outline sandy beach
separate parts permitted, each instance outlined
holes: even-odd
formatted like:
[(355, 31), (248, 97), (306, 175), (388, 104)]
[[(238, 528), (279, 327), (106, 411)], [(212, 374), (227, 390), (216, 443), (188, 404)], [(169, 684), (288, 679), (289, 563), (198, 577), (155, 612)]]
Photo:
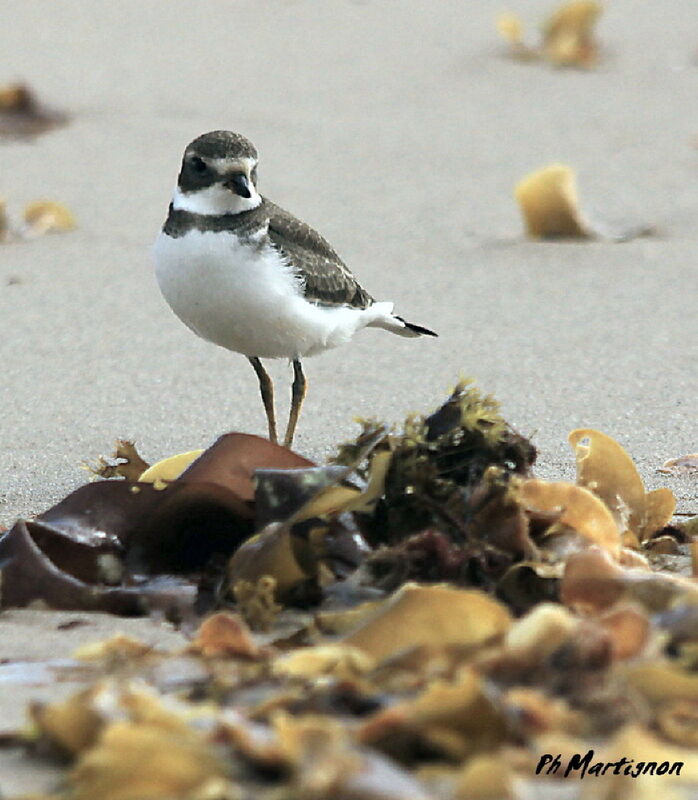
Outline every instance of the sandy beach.
[[(0, 387), (0, 524), (40, 512), (88, 479), (80, 464), (110, 452), (115, 438), (134, 438), (147, 461), (207, 445), (224, 431), (266, 432), (255, 378), (245, 359), (196, 339), (169, 311), (154, 280), (150, 248), (165, 216), (184, 146), (205, 130), (224, 128), (243, 132), (260, 150), (260, 191), (322, 231), (375, 298), (395, 301), (397, 313), (439, 332), (438, 340), (405, 340), (377, 330), (362, 332), (350, 346), (306, 361), (310, 390), (295, 449), (320, 461), (356, 431), (355, 416), (399, 422), (410, 412), (427, 412), (442, 401), (461, 374), (498, 398), (507, 419), (539, 447), (538, 476), (570, 479), (575, 469), (566, 433), (577, 427), (594, 427), (616, 438), (632, 455), (648, 488), (668, 486), (676, 493), (679, 511), (698, 513), (698, 480), (656, 473), (663, 462), (698, 449), (698, 259), (698, 67), (694, 1), (611, 2), (598, 27), (603, 54), (595, 70), (568, 70), (512, 60), (494, 28), (499, 3), (403, 0), (221, 0), (12, 3), (11, 23), (1, 26), (2, 81), (25, 80), (45, 103), (70, 113), (71, 124), (32, 141), (0, 142), (0, 193), (12, 211), (43, 196), (66, 203), (79, 221), (75, 232), (0, 245), (0, 335), (3, 375)], [(575, 168), (583, 209), (608, 223), (652, 225), (657, 233), (627, 242), (536, 243), (525, 239), (512, 188), (526, 173), (556, 161)], [(0, 658), (67, 657), (75, 646), (74, 637), (52, 637), (57, 618), (8, 611), (0, 620)], [(0, 754), (0, 794), (8, 796), (41, 782), (14, 754)], [(13, 726), (30, 689), (0, 684), (0, 717)], [(522, 0), (505, 4), (535, 29), (552, 3)], [(292, 370), (281, 361), (271, 365), (284, 417)], [(123, 627), (120, 620), (101, 620), (81, 630), (87, 639)]]

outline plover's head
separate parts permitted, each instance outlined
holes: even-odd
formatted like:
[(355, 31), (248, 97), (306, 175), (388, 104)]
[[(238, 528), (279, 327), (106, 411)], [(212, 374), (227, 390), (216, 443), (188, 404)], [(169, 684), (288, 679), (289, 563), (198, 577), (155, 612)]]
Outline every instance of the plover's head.
[(173, 200), (173, 208), (206, 215), (235, 214), (257, 207), (261, 200), (256, 188), (256, 170), (258, 159), (256, 148), (244, 136), (228, 131), (213, 131), (200, 136), (189, 144), (185, 151)]

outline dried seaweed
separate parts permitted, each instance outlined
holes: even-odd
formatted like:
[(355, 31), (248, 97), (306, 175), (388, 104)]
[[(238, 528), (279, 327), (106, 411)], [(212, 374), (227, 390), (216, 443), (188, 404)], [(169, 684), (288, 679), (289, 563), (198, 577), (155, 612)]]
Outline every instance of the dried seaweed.
[(512, 474), (526, 474), (535, 460), (535, 449), (530, 442), (510, 428), (500, 414), (498, 405), (492, 397), (482, 395), (469, 381), (461, 381), (447, 401), (431, 416), (407, 418), (402, 433), (387, 436), (387, 444), (391, 453), (390, 464), (385, 475), (384, 492), (373, 513), (364, 520), (364, 530), (371, 545), (401, 541), (408, 535), (430, 528), (445, 530), (457, 541), (465, 539), (464, 525), (469, 515), (468, 501), (490, 467), (500, 467), (505, 477)]
[(148, 471), (149, 467), (148, 463), (142, 459), (135, 446), (134, 442), (120, 439), (116, 441), (114, 453), (108, 459), (100, 455), (95, 466), (86, 465), (88, 470), (96, 476), (107, 479), (119, 477), (134, 481), (140, 480), (142, 475)]
[(511, 55), (517, 59), (529, 61), (542, 59), (558, 67), (591, 68), (598, 62), (599, 48), (595, 36), (595, 26), (603, 8), (597, 0), (570, 0), (557, 8), (545, 22), (539, 42), (529, 44), (524, 37), (524, 26), (518, 17), (509, 13), (501, 15), (497, 21), (498, 32), (509, 43)]
[(236, 615), (225, 612), (220, 612), (212, 615), (204, 620), (190, 646), (191, 651), (200, 653), (203, 657), (217, 657), (224, 656), (233, 657), (256, 658), (260, 656), (261, 650), (252, 637), (244, 622)]
[[(0, 198), (0, 241), (24, 241), (34, 239), (49, 233), (58, 233), (71, 231), (76, 228), (76, 220), (71, 210), (63, 204), (54, 201), (46, 200), (33, 201), (25, 207), (21, 218), (17, 218), (12, 214), (8, 212), (5, 200)], [(0, 130), (2, 126), (2, 111), (0, 107)]]
[(75, 216), (65, 205), (52, 201), (42, 200), (33, 202), (25, 207), (23, 215), (23, 232), (26, 237), (37, 237), (49, 232), (64, 232), (73, 230), (76, 226)]
[(698, 472), (698, 453), (695, 453), (668, 460), (663, 464), (661, 468), (658, 468), (658, 472), (669, 474), (693, 474)]
[(603, 501), (613, 515), (621, 531), (629, 531), (634, 537), (635, 541), (642, 542), (648, 539), (656, 532), (668, 524), (675, 510), (676, 502), (671, 490), (663, 488), (647, 493), (631, 458), (617, 442), (603, 433), (590, 429), (579, 429), (571, 432), (568, 439), (575, 451), (577, 464), (577, 483), (588, 488)]
[(565, 164), (552, 164), (527, 175), (516, 184), (514, 195), (522, 215), (527, 236), (536, 240), (576, 239), (580, 240), (599, 239), (623, 242), (642, 236), (650, 235), (654, 232), (652, 226), (642, 225), (611, 224), (598, 220), (590, 221), (579, 206), (575, 172)]
[(31, 88), (25, 84), (18, 83), (0, 86), (0, 137), (15, 139), (32, 139), (55, 128), (61, 127), (69, 121), (68, 115), (62, 112), (47, 108), (39, 101)]
[(276, 578), (267, 574), (263, 574), (254, 582), (244, 579), (232, 580), (233, 595), (243, 617), (253, 630), (262, 631), (270, 630), (277, 615), (283, 609), (275, 600), (277, 588)]
[(258, 466), (308, 465), (308, 461), (262, 439), (236, 434), (223, 437), (180, 477), (159, 489), (150, 483), (132, 480), (147, 467), (129, 443), (120, 442), (115, 457), (120, 463), (102, 466), (103, 474), (128, 476), (127, 480), (111, 480), (86, 485), (29, 523), (20, 522), (0, 540), (0, 558), (3, 563), (3, 606), (26, 605), (39, 598), (56, 608), (100, 609), (129, 614), (145, 613), (157, 606), (179, 617), (185, 609), (200, 610), (216, 598), (205, 600), (198, 586), (213, 585), (224, 577), (226, 559), (253, 531), (253, 473)]
[[(371, 422), (324, 468), (257, 437), (229, 433), (199, 456), (196, 451), (165, 459), (146, 470), (129, 448), (121, 451), (127, 475), (88, 484), (31, 522), (20, 521), (0, 538), (3, 607), (42, 601), (59, 608), (104, 609), (123, 614), (164, 612), (199, 628), (186, 648), (168, 653), (122, 635), (82, 647), (74, 657), (89, 661), (88, 688), (63, 701), (31, 706), (29, 730), (12, 735), (35, 754), (57, 752), (68, 764), (65, 783), (48, 800), (159, 798), (254, 800), (458, 800), (531, 797), (557, 791), (551, 777), (534, 775), (540, 753), (560, 753), (561, 758), (595, 749), (605, 756), (684, 760), (685, 773), (661, 784), (684, 800), (698, 787), (696, 724), (698, 629), (693, 530), (665, 524), (674, 504), (668, 491), (646, 492), (631, 460), (614, 439), (585, 428), (569, 434), (577, 459), (578, 483), (540, 481), (531, 475), (535, 448), (506, 424), (494, 402), (463, 382), (434, 414), (409, 418), (399, 432)], [(600, 796), (653, 784), (620, 776)]]

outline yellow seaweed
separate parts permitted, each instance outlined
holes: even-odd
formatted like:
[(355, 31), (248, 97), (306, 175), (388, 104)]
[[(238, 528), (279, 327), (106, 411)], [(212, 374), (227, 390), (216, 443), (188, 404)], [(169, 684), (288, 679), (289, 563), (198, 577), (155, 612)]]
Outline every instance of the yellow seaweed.
[(77, 225), (73, 214), (65, 205), (52, 201), (42, 201), (34, 201), (26, 206), (24, 212), (24, 221), (30, 233), (34, 235), (41, 235), (50, 231), (63, 232), (73, 230)]
[(156, 489), (164, 488), (168, 483), (173, 481), (179, 477), (204, 451), (200, 449), (174, 455), (159, 461), (149, 467), (139, 476), (138, 481), (153, 484)]
[(640, 542), (667, 524), (675, 511), (675, 499), (671, 490), (664, 488), (646, 494), (643, 482), (632, 459), (622, 446), (610, 436), (593, 429), (576, 429), (570, 432), (568, 439), (575, 452), (577, 468), (577, 483), (591, 491), (602, 500), (609, 509), (621, 530), (629, 529)]
[(595, 26), (603, 10), (601, 4), (595, 0), (572, 0), (556, 8), (544, 23), (540, 40), (529, 44), (523, 41), (523, 24), (517, 15), (509, 13), (502, 14), (497, 18), (496, 25), (499, 35), (509, 43), (512, 56), (519, 59), (531, 59), (545, 60), (556, 66), (590, 68), (598, 61), (599, 47), (595, 37)]
[(224, 778), (227, 771), (222, 759), (218, 758), (212, 745), (201, 735), (184, 727), (178, 732), (153, 723), (123, 721), (114, 723), (103, 732), (98, 744), (84, 755), (69, 775), (69, 780), (75, 800), (132, 800), (136, 797), (151, 800), (185, 797), (191, 792), (201, 788), (213, 778)]
[(201, 653), (205, 657), (238, 656), (246, 658), (255, 658), (260, 655), (260, 651), (244, 621), (238, 615), (227, 612), (218, 612), (210, 616), (203, 621), (189, 647), (190, 651)]
[(577, 484), (589, 489), (604, 502), (613, 515), (618, 525), (623, 528), (628, 527), (635, 533), (645, 517), (645, 491), (643, 483), (632, 459), (622, 446), (610, 436), (593, 429), (575, 429), (569, 433), (568, 440), (575, 452), (577, 472)]
[(362, 650), (344, 643), (338, 644), (329, 644), (297, 649), (292, 652), (278, 657), (274, 662), (272, 671), (274, 675), (294, 678), (313, 679), (325, 676), (330, 676), (338, 680), (352, 680), (371, 671), (375, 665), (374, 659)]
[(544, 25), (542, 52), (543, 56), (553, 63), (560, 66), (570, 66), (589, 67), (596, 63), (598, 56), (598, 47), (594, 38), (594, 28), (602, 10), (601, 4), (593, 0), (573, 0), (557, 8)]
[(356, 630), (344, 638), (344, 642), (360, 649), (379, 661), (407, 648), (422, 645), (443, 646), (449, 644), (478, 645), (500, 638), (508, 630), (512, 619), (506, 607), (480, 591), (458, 589), (445, 585), (423, 586), (408, 582), (377, 608), (374, 613)]
[(621, 536), (615, 521), (607, 506), (597, 496), (587, 489), (570, 483), (562, 482), (548, 482), (536, 479), (529, 479), (521, 482), (515, 490), (515, 495), (519, 502), (528, 510), (549, 514), (560, 513), (559, 522), (572, 528), (591, 543), (601, 546), (616, 558), (620, 555), (621, 545)]
[(526, 654), (534, 652), (542, 658), (549, 655), (571, 637), (578, 625), (578, 621), (565, 607), (552, 603), (540, 603), (512, 625), (505, 638), (505, 643), (508, 648), (521, 653)]
[(529, 174), (516, 185), (514, 193), (523, 217), (527, 235), (535, 239), (558, 238), (588, 238), (592, 235), (579, 210), (575, 176), (571, 168), (562, 164), (553, 164)]

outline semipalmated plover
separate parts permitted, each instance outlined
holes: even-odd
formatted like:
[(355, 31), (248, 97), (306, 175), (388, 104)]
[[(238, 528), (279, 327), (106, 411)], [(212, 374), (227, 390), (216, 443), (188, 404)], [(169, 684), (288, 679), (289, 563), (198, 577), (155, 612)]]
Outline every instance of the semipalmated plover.
[(161, 291), (175, 314), (199, 337), (246, 356), (257, 374), (271, 441), (277, 441), (272, 382), (260, 358), (289, 358), (294, 368), (291, 409), (284, 444), (290, 446), (307, 387), (300, 359), (348, 342), (363, 327), (379, 327), (402, 336), (437, 335), (394, 314), (392, 302), (377, 302), (366, 292), (326, 240), (312, 228), (257, 193), (257, 150), (244, 136), (228, 131), (213, 131), (200, 136), (187, 146), (166, 222), (155, 244), (156, 275)]

